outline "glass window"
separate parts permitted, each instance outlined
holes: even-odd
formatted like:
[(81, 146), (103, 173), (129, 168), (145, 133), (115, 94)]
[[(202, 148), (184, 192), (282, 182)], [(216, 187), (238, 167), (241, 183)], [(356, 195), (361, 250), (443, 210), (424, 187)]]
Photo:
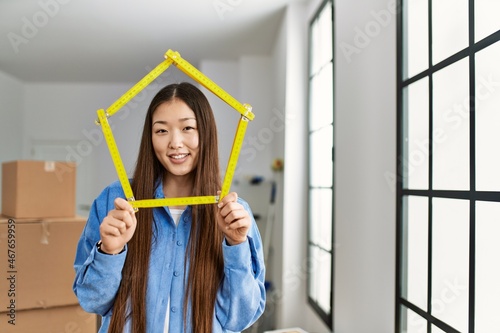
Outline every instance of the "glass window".
[(408, 196), (404, 201), (404, 211), (406, 219), (403, 228), (403, 242), (404, 254), (402, 262), (404, 267), (403, 274), (403, 296), (408, 300), (423, 310), (427, 309), (427, 278), (428, 271), (427, 267), (428, 251), (428, 199), (424, 197)]
[(315, 188), (310, 191), (311, 212), (310, 215), (311, 219), (310, 232), (310, 242), (328, 251), (332, 251), (332, 201), (333, 201), (331, 189)]
[(500, 317), (498, 314), (498, 301), (500, 298), (500, 270), (498, 266), (500, 250), (500, 244), (499, 240), (500, 230), (500, 202), (476, 202), (476, 274), (475, 288), (476, 306), (475, 311), (476, 333), (483, 333), (491, 332), (500, 327)]
[(475, 32), (476, 42), (494, 33), (500, 29), (500, 21), (498, 18), (498, 14), (500, 11), (500, 2), (497, 0), (476, 0), (474, 4), (475, 6)]
[(475, 100), (476, 104), (475, 112), (476, 128), (476, 186), (478, 190), (487, 191), (500, 191), (500, 154), (493, 153), (498, 149), (500, 141), (500, 114), (499, 110), (500, 106), (500, 67), (497, 60), (500, 59), (500, 42), (498, 42), (477, 53), (476, 60), (475, 92), (476, 96)]
[(326, 0), (320, 6), (317, 12), (311, 21), (309, 33), (310, 39), (309, 52), (310, 56), (309, 75), (309, 180), (308, 259), (308, 301), (314, 310), (331, 329), (333, 325), (332, 313), (333, 283), (333, 164), (333, 146), (334, 121), (333, 110), (333, 0)]
[(440, 329), (440, 328), (434, 325), (432, 325), (432, 329), (431, 332), (434, 333), (445, 333), (447, 332)]
[(415, 312), (408, 308), (403, 305), (400, 309), (400, 314), (401, 332), (408, 333), (419, 333), (426, 332), (427, 325), (425, 320)]
[(311, 88), (310, 91), (310, 114), (310, 130), (317, 130), (326, 124), (333, 124), (333, 101), (332, 97), (333, 85), (333, 80), (332, 75), (333, 71), (332, 62), (328, 62), (322, 70), (318, 72), (317, 77), (310, 81)]
[(468, 87), (469, 81), (467, 59), (463, 59), (440, 70), (433, 77), (433, 130), (441, 132), (441, 138), (433, 141), (433, 185), (434, 189), (451, 190), (464, 190), (469, 189), (469, 95)]
[(497, 303), (500, 296), (500, 271), (498, 267), (500, 248), (500, 111), (500, 27), (500, 0), (400, 0), (398, 15), (398, 90), (397, 197), (397, 258), (396, 333), (488, 333), (497, 331), (500, 326)]
[(333, 181), (332, 179), (333, 175), (332, 154), (333, 140), (333, 125), (329, 125), (321, 129), (310, 133), (310, 186), (317, 187), (332, 187)]
[[(427, 189), (429, 185), (428, 182), (429, 152), (429, 113), (428, 109), (429, 105), (429, 91), (428, 78), (424, 78), (405, 88), (404, 95), (404, 103), (406, 107), (404, 115), (406, 119), (405, 135), (404, 140), (403, 178), (406, 186), (410, 188)], [(442, 135), (438, 132), (437, 135)]]
[(447, 323), (461, 332), (466, 332), (468, 325), (468, 300), (469, 246), (469, 201), (443, 198), (433, 198), (432, 249), (432, 289), (431, 314), (437, 318)]
[(432, 49), (433, 59), (432, 63), (435, 64), (449, 57), (468, 46), (468, 0), (439, 0), (437, 1), (432, 1)]
[(428, 0), (417, 0), (407, 3), (408, 8), (405, 23), (406, 32), (405, 30), (407, 45), (405, 61), (406, 66), (405, 77), (411, 77), (423, 71), (428, 68), (428, 21), (427, 17), (428, 13)]

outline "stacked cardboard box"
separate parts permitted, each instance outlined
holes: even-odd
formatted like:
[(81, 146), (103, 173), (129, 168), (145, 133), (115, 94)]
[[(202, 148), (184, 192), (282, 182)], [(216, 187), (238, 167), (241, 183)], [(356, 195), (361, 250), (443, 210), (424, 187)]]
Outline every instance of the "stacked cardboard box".
[[(0, 219), (0, 257), (0, 264), (3, 283), (0, 284), (0, 298), (4, 304), (0, 304), (0, 332), (4, 333), (11, 332), (67, 332), (69, 327), (73, 327), (72, 332), (96, 332), (96, 317), (82, 311), (72, 289), (73, 280), (75, 275), (73, 267), (76, 245), (85, 224), (85, 219), (80, 217), (67, 218), (33, 219), (17, 219), (2, 217)], [(31, 325), (36, 325), (37, 330), (30, 330)]]
[(63, 217), (72, 217), (75, 215), (76, 189), (76, 163), (51, 161), (17, 160), (19, 161), (4, 162), (2, 165), (2, 215), (19, 218), (40, 218)]
[[(29, 161), (16, 161), (2, 164), (2, 211), (5, 215), (0, 216), (0, 302), (0, 332), (4, 333), (35, 332), (40, 333), (67, 332), (96, 333), (97, 319), (95, 315), (84, 312), (80, 307), (72, 289), (75, 273), (73, 267), (77, 243), (85, 224), (86, 218), (75, 216), (75, 167), (63, 165), (59, 162)], [(45, 203), (41, 207), (37, 200)]]

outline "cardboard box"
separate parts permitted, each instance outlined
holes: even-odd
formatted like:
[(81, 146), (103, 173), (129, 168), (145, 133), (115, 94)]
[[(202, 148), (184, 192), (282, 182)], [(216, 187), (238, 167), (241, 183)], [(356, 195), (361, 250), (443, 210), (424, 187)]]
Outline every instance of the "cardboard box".
[[(16, 311), (28, 309), (43, 308), (78, 304), (78, 301), (72, 289), (75, 274), (73, 266), (77, 244), (86, 222), (86, 218), (80, 217), (36, 220), (32, 219), (12, 219), (0, 216), (0, 270), (1, 274), (0, 293), (0, 312), (9, 311), (8, 306), (14, 301)], [(0, 314), (0, 318), (4, 318), (5, 314)]]
[(2, 215), (20, 218), (71, 217), (75, 215), (76, 209), (76, 164), (72, 162), (63, 162), (20, 160), (18, 161), (4, 162), (2, 165)]
[(65, 333), (70, 332), (77, 333), (93, 333), (97, 332), (97, 316), (86, 312), (79, 305), (42, 309), (17, 311), (12, 319), (4, 313), (0, 318), (0, 332), (5, 333), (29, 333), (33, 332), (42, 333)]

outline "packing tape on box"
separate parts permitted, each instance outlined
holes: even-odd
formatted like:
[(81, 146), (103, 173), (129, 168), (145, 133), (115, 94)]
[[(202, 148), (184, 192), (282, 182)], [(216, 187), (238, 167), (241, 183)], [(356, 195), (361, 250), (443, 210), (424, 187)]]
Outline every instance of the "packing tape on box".
[(56, 165), (54, 161), (46, 161), (44, 164), (44, 171), (47, 172), (54, 172), (56, 168)]
[(50, 230), (50, 223), (46, 221), (42, 221), (41, 224), (42, 229), (41, 232), (40, 243), (44, 245), (48, 245), (49, 244)]

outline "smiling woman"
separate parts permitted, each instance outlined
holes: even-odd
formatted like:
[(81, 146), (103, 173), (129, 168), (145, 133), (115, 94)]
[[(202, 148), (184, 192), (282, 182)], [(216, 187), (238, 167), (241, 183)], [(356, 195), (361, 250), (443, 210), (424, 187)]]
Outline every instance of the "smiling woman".
[[(123, 199), (124, 195), (121, 185), (117, 182), (105, 189), (93, 204), (88, 221), (79, 243), (75, 262), (76, 276), (74, 289), (82, 307), (87, 311), (100, 314), (104, 318), (100, 332), (240, 332), (255, 322), (263, 312), (265, 301), (264, 275), (265, 271), (261, 238), (249, 205), (234, 192), (225, 196), (218, 204), (142, 209), (137, 215), (130, 204)], [(199, 89), (190, 83), (170, 84), (159, 91), (152, 101), (146, 115), (137, 163), (132, 182), (133, 192), (137, 199), (194, 196), (204, 193), (215, 193), (221, 189), (215, 119), (207, 99)]]

